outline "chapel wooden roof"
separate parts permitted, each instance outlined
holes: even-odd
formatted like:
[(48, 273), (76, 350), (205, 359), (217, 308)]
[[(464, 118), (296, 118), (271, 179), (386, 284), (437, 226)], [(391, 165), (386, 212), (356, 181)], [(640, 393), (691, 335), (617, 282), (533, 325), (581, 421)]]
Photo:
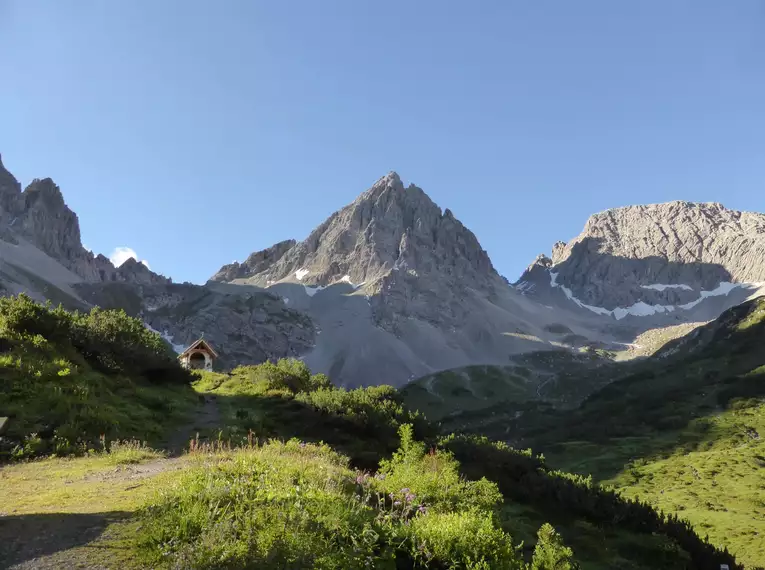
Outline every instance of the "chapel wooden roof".
[(206, 340), (200, 338), (183, 351), (177, 358), (180, 358), (190, 353), (190, 352), (203, 351), (209, 352), (214, 358), (219, 357), (217, 353)]

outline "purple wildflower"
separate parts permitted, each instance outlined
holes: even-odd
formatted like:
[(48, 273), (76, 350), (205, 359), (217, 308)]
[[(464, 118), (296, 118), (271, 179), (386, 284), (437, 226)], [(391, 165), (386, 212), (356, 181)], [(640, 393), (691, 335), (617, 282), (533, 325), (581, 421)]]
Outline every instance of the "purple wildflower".
[(302, 448), (306, 447), (306, 443), (304, 442), (300, 442), (300, 444), (299, 444), (301, 448)]
[(415, 498), (416, 497), (415, 494), (411, 493), (407, 493), (405, 497), (405, 499), (407, 503), (411, 503)]
[(408, 488), (404, 488), (399, 491), (403, 494), (408, 494), (410, 491), (410, 489)]
[(395, 506), (399, 506), (401, 505), (401, 501), (395, 500), (397, 501), (394, 501), (393, 505)]
[(418, 512), (425, 514), (427, 511), (427, 507), (423, 505), (420, 505), (418, 509)]

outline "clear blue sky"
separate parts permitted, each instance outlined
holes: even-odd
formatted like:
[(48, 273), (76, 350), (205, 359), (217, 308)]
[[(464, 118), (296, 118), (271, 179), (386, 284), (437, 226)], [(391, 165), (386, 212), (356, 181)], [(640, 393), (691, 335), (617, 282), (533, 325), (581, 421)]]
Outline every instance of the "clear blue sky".
[(7, 167), (25, 184), (35, 177), (53, 177), (80, 218), (84, 242), (93, 250), (108, 254), (117, 246), (132, 247), (152, 268), (176, 279), (202, 282), (222, 265), (285, 238), (305, 238), (309, 231), (391, 169), (424, 189), (442, 208), (449, 207), (477, 236), (501, 273), (514, 280), (537, 253), (549, 251), (554, 241), (576, 236), (590, 213), (616, 206), (673, 200), (720, 201), (731, 208), (765, 211), (765, 2), (757, 0), (526, 1), (342, 1), (0, 0), (0, 151)]

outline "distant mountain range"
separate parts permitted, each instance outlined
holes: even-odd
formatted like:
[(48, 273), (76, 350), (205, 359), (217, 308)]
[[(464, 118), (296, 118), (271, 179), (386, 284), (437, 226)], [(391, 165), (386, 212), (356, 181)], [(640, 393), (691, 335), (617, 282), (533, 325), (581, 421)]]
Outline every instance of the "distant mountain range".
[(579, 351), (590, 349), (623, 350), (648, 330), (711, 320), (730, 307), (765, 290), (765, 215), (728, 210), (721, 205), (681, 202), (614, 209), (590, 217), (582, 233), (569, 243), (556, 243), (550, 256), (540, 255), (514, 285), (499, 275), (473, 233), (448, 210), (442, 210), (418, 186), (405, 186), (394, 172), (381, 178), (355, 200), (325, 220), (303, 241), (288, 240), (251, 255), (242, 263), (225, 264), (206, 285), (176, 284), (132, 259), (117, 268), (104, 256), (92, 254), (82, 246), (78, 218), (66, 205), (61, 192), (51, 179), (36, 180), (24, 189), (0, 162), (0, 286), (4, 295), (25, 291), (34, 297), (84, 309), (95, 304), (123, 308), (157, 330), (177, 348), (204, 334), (221, 354), (223, 367), (286, 356), (302, 357), (315, 372), (324, 372), (346, 386), (386, 383), (397, 385), (442, 370), (475, 365), (512, 365), (522, 354), (540, 350)]

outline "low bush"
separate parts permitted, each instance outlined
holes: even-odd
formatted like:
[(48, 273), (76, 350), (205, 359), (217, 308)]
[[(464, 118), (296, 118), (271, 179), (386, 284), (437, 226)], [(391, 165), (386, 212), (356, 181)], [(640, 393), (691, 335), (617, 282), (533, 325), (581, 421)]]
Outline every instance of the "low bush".
[[(211, 373), (196, 373), (198, 379), (193, 384), (196, 391), (214, 394), (223, 416), (224, 436), (235, 444), (243, 442), (252, 431), (258, 437), (298, 438), (313, 442), (326, 441), (350, 457), (355, 466), (374, 469), (381, 458), (388, 456), (398, 447), (397, 429), (404, 423), (413, 423), (417, 437), (426, 438), (435, 436), (435, 428), (418, 413), (411, 412), (403, 406), (400, 394), (391, 386), (378, 386), (349, 390), (333, 387), (324, 374), (311, 375), (305, 364), (296, 360), (288, 359), (272, 363), (238, 367), (229, 374)], [(295, 392), (296, 387), (306, 388)]]
[(37, 303), (25, 294), (14, 297), (0, 297), (0, 333), (18, 346), (31, 339), (42, 338), (65, 353), (71, 353), (73, 348), (90, 366), (103, 373), (139, 376), (160, 383), (190, 383), (192, 377), (178, 365), (174, 354), (164, 340), (157, 334), (147, 329), (140, 320), (130, 317), (122, 310), (103, 310), (96, 307), (86, 314), (66, 311), (62, 307), (54, 308)]
[(231, 376), (235, 379), (249, 384), (250, 393), (274, 391), (286, 391), (293, 394), (303, 391), (308, 391), (331, 386), (331, 383), (326, 375), (321, 374), (311, 375), (310, 371), (303, 361), (290, 358), (279, 360), (275, 363), (269, 361), (256, 365), (240, 366), (231, 371)]
[(0, 354), (0, 415), (10, 417), (8, 432), (0, 438), (0, 459), (20, 459), (47, 454), (63, 455), (81, 453), (98, 448), (101, 435), (108, 440), (134, 438), (157, 441), (163, 438), (167, 425), (178, 421), (193, 402), (194, 394), (186, 384), (192, 377), (182, 369), (159, 336), (144, 328), (140, 321), (128, 317), (124, 312), (93, 310), (88, 314), (72, 313), (38, 304), (25, 295), (0, 299), (0, 337), (3, 350)]
[(545, 523), (539, 530), (537, 537), (537, 543), (534, 552), (534, 557), (531, 566), (531, 570), (574, 570), (579, 567), (573, 560), (573, 551), (564, 545), (561, 537), (549, 523)]
[[(175, 484), (159, 492), (143, 509), (139, 542), (149, 565), (194, 568), (386, 568), (523, 569), (527, 567), (509, 535), (498, 526), (496, 511), (502, 499), (494, 483), (468, 481), (459, 476), (459, 464), (445, 451), (426, 452), (425, 445), (414, 440), (409, 424), (401, 428), (401, 449), (375, 474), (352, 471), (348, 460), (325, 445), (304, 444), (295, 439), (284, 443), (276, 441), (223, 453), (194, 454), (199, 466), (182, 474)], [(439, 479), (444, 489), (438, 490)]]

